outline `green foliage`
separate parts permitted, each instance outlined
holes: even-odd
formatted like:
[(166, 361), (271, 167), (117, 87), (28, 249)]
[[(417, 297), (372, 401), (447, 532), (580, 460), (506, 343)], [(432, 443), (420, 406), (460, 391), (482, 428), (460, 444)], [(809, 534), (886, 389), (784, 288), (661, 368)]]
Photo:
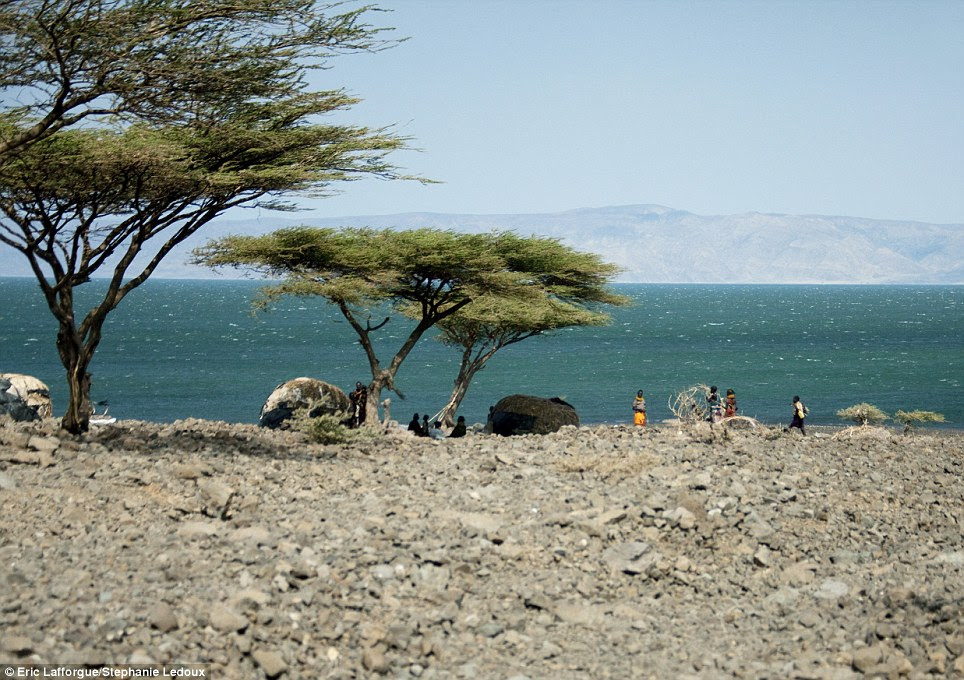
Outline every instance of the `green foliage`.
[(894, 419), (905, 426), (905, 430), (911, 429), (914, 425), (922, 423), (942, 423), (946, 421), (944, 415), (936, 412), (919, 410), (909, 411), (898, 410), (894, 415)]
[(303, 416), (294, 418), (293, 426), (308, 435), (310, 441), (322, 444), (340, 444), (348, 442), (352, 438), (353, 431), (344, 425), (338, 417), (332, 415), (325, 414), (314, 417)]
[(344, 416), (330, 414), (310, 415), (311, 407), (297, 410), (291, 418), (291, 427), (306, 434), (311, 442), (321, 444), (362, 444), (378, 438), (377, 429), (369, 427), (353, 429), (345, 425)]
[[(606, 284), (619, 268), (602, 262), (597, 255), (576, 252), (553, 239), (502, 232), (466, 234), (440, 229), (378, 230), (364, 228), (326, 229), (297, 227), (259, 236), (231, 236), (214, 241), (195, 251), (195, 261), (212, 267), (232, 266), (284, 279), (279, 283), (265, 288), (257, 305), (267, 307), (282, 295), (321, 296), (337, 306), (356, 332), (368, 356), (373, 379), (369, 392), (369, 416), (383, 385), (395, 390), (394, 375), (414, 345), (430, 327), (440, 325), (447, 343), (482, 348), (501, 347), (536, 334), (568, 326), (601, 324), (609, 320), (596, 306), (625, 303), (626, 299), (607, 290)], [(415, 323), (388, 365), (383, 366), (374, 350), (371, 334), (391, 319), (371, 326), (370, 312), (386, 302)]]
[(0, 138), (0, 158), (66, 127), (89, 121), (99, 125), (116, 121), (201, 127), (261, 103), (288, 102), (283, 111), (264, 104), (275, 120), (296, 119), (312, 112), (348, 107), (355, 101), (340, 91), (305, 93), (305, 73), (328, 67), (333, 56), (350, 52), (378, 51), (393, 44), (382, 35), (390, 29), (376, 28), (365, 22), (374, 9), (367, 6), (350, 9), (311, 0), (77, 0), (66, 2), (21, 0), (0, 3), (0, 91), (15, 91), (16, 96), (7, 97), (3, 119), (17, 127), (15, 133)]
[(443, 420), (450, 425), (472, 379), (499, 350), (526, 339), (567, 327), (605, 325), (611, 318), (599, 309), (604, 305), (625, 305), (629, 300), (608, 290), (609, 279), (620, 270), (616, 266), (603, 262), (597, 255), (575, 251), (554, 239), (532, 236), (525, 238), (506, 233), (498, 246), (510, 267), (527, 272), (506, 294), (492, 294), (473, 301), (455, 314), (441, 321), (438, 341), (461, 350), (460, 366), (449, 401), (442, 413)]
[(889, 416), (877, 407), (868, 403), (861, 403), (856, 405), (837, 411), (836, 415), (842, 419), (851, 421), (861, 425), (878, 424), (888, 420)]
[(231, 236), (212, 242), (195, 251), (196, 261), (211, 267), (228, 266), (254, 270), (268, 275), (288, 277), (285, 282), (265, 291), (269, 298), (281, 295), (319, 295), (337, 303), (365, 306), (387, 301), (402, 304), (409, 302), (429, 306), (428, 315), (440, 313), (454, 305), (464, 305), (472, 297), (506, 287), (512, 278), (492, 245), (499, 235), (469, 235), (434, 229), (419, 229), (402, 231), (349, 228), (339, 230), (303, 227), (295, 227), (260, 236)]
[[(26, 256), (58, 325), (58, 352), (67, 371), (70, 396), (62, 425), (71, 432), (86, 430), (89, 411), (89, 367), (108, 314), (153, 272), (170, 251), (224, 211), (241, 205), (292, 210), (291, 195), (328, 196), (332, 184), (368, 175), (409, 180), (385, 160), (408, 141), (388, 131), (321, 123), (322, 116), (350, 108), (357, 100), (340, 91), (308, 91), (307, 73), (328, 67), (330, 58), (340, 53), (378, 50), (390, 45), (364, 19), (373, 8), (347, 9), (310, 0), (24, 0), (0, 3), (0, 99), (0, 241)], [(74, 309), (74, 289), (105, 269), (109, 283), (104, 297), (86, 313)]]

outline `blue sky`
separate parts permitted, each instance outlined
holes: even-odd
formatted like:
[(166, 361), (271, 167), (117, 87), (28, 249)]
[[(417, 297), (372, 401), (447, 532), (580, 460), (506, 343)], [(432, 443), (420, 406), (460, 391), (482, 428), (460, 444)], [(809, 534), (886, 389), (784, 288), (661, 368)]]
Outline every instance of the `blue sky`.
[(346, 184), (341, 195), (305, 205), (324, 217), (420, 211), (468, 213), (529, 213), (650, 202), (704, 214), (762, 212), (826, 214), (964, 224), (964, 1), (723, 1), (719, 2), (603, 0), (383, 0), (378, 6), (392, 11), (371, 18), (410, 40), (384, 53), (338, 57), (314, 81), (319, 88), (344, 87), (365, 100), (339, 119), (374, 126), (392, 125), (421, 151), (397, 153), (393, 159), (406, 170), (444, 182), (437, 185), (367, 180)]

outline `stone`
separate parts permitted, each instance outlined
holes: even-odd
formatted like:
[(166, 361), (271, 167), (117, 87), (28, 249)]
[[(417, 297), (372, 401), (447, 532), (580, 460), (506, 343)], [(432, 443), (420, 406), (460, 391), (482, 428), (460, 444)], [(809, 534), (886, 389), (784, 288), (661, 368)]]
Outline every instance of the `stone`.
[(30, 638), (23, 636), (7, 636), (3, 638), (3, 642), (0, 646), (4, 651), (11, 654), (23, 656), (28, 654), (34, 650), (34, 645)]
[(28, 447), (40, 453), (53, 453), (61, 445), (61, 441), (59, 438), (51, 436), (43, 436), (33, 435), (28, 441)]
[(811, 583), (815, 577), (816, 565), (807, 561), (803, 561), (795, 563), (784, 568), (781, 574), (781, 580), (785, 583), (792, 586), (798, 586)]
[(40, 419), (35, 410), (30, 407), (26, 402), (12, 386), (10, 381), (5, 379), (0, 379), (0, 415), (6, 415), (18, 422), (26, 422), (38, 420)]
[[(27, 375), (12, 373), (0, 373), (0, 413), (4, 412), (5, 395), (14, 398), (33, 412), (35, 417), (18, 418), (14, 415), (14, 420), (34, 420), (52, 417), (53, 411), (52, 402), (48, 386), (37, 378)], [(11, 399), (8, 403), (12, 403), (15, 399)]]
[(491, 432), (503, 436), (510, 436), (526, 434), (548, 434), (557, 431), (565, 425), (579, 426), (579, 418), (573, 406), (558, 398), (545, 398), (534, 396), (517, 394), (502, 398), (496, 403), (491, 412)]
[(503, 521), (498, 516), (482, 513), (460, 513), (459, 520), (463, 526), (473, 529), (487, 535), (497, 534), (501, 528)]
[(17, 488), (17, 485), (14, 479), (5, 473), (0, 470), (0, 490), (13, 490)]
[(212, 479), (198, 480), (198, 490), (202, 501), (205, 505), (207, 515), (216, 517), (220, 516), (224, 513), (231, 498), (235, 492), (232, 488), (222, 482)]
[(841, 598), (847, 595), (850, 589), (848, 585), (842, 581), (831, 579), (827, 579), (821, 583), (819, 587), (814, 594), (815, 597), (826, 600), (832, 600)]
[(671, 526), (685, 530), (689, 530), (694, 528), (696, 524), (696, 518), (695, 514), (685, 507), (680, 506), (663, 513), (663, 517), (668, 520)]
[(601, 525), (604, 526), (612, 525), (622, 521), (627, 517), (627, 511), (621, 508), (615, 508), (602, 513), (596, 518), (596, 522)]
[(390, 668), (389, 663), (383, 651), (377, 647), (369, 647), (364, 650), (362, 657), (362, 664), (365, 669), (371, 672), (379, 674), (386, 674)]
[(560, 620), (566, 623), (581, 625), (591, 627), (599, 624), (604, 618), (604, 612), (599, 608), (585, 601), (578, 600), (561, 602), (553, 606), (552, 611)]
[(245, 630), (250, 623), (247, 618), (233, 609), (222, 604), (216, 604), (212, 606), (208, 615), (209, 621), (212, 627), (218, 630), (228, 632)]
[(177, 535), (183, 538), (191, 539), (215, 536), (219, 533), (219, 526), (211, 522), (197, 521), (182, 522), (177, 531)]
[(241, 543), (245, 543), (249, 542), (258, 545), (271, 545), (275, 543), (269, 530), (263, 527), (257, 526), (250, 526), (237, 529), (231, 532), (227, 537), (229, 541)]
[(185, 463), (175, 465), (173, 469), (175, 476), (179, 479), (189, 480), (194, 479), (198, 479), (206, 475), (210, 474), (210, 469), (202, 464), (196, 463)]
[(165, 633), (177, 629), (179, 625), (177, 618), (173, 610), (167, 603), (159, 602), (152, 607), (148, 612), (147, 617), (151, 627)]
[(612, 570), (630, 574), (644, 574), (661, 559), (660, 553), (652, 549), (649, 543), (641, 541), (633, 541), (612, 546), (603, 552), (602, 559)]
[(252, 657), (257, 664), (262, 670), (267, 678), (275, 678), (285, 673), (288, 667), (283, 658), (278, 652), (261, 649), (257, 649), (252, 653)]
[(480, 625), (476, 630), (476, 632), (486, 638), (493, 638), (503, 633), (505, 629), (502, 625), (496, 622), (490, 622)]
[(772, 565), (771, 552), (766, 546), (761, 544), (757, 549), (753, 556), (754, 564), (761, 567), (768, 567)]
[(881, 660), (883, 656), (882, 650), (878, 645), (863, 647), (856, 649), (853, 653), (853, 659), (852, 664), (854, 669), (861, 672), (866, 672), (878, 664)]
[(346, 417), (350, 407), (348, 396), (337, 386), (313, 378), (301, 377), (283, 383), (277, 386), (264, 403), (259, 416), (259, 424), (263, 427), (274, 429), (281, 427), (298, 409), (310, 409), (307, 416), (333, 415), (340, 418)]
[(395, 578), (396, 574), (395, 570), (391, 565), (385, 564), (380, 564), (372, 567), (371, 570), (372, 575), (379, 581), (387, 581)]

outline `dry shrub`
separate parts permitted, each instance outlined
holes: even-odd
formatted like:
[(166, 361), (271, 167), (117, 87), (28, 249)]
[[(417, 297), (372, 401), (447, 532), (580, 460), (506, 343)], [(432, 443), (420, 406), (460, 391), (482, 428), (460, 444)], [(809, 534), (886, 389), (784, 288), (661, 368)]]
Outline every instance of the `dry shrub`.
[(709, 415), (706, 403), (706, 396), (710, 390), (708, 386), (700, 384), (685, 389), (670, 398), (668, 404), (670, 411), (684, 424), (706, 421)]
[(874, 427), (867, 425), (859, 425), (846, 428), (834, 434), (831, 439), (835, 440), (843, 438), (854, 439), (885, 439), (891, 437), (891, 432), (883, 427)]
[(654, 466), (659, 461), (653, 454), (646, 452), (638, 452), (625, 455), (615, 455), (607, 453), (583, 453), (571, 455), (556, 463), (556, 468), (564, 473), (581, 472), (594, 472), (605, 478), (614, 477), (621, 479), (636, 477)]
[(756, 419), (746, 416), (731, 416), (725, 418), (721, 421), (724, 426), (739, 429), (754, 429), (761, 425)]

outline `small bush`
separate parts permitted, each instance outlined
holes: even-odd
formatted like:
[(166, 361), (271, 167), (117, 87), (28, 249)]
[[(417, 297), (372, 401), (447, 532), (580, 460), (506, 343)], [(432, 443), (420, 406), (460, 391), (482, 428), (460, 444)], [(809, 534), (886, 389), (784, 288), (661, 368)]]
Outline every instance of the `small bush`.
[(881, 423), (889, 419), (889, 416), (877, 407), (868, 403), (861, 403), (856, 405), (837, 411), (836, 415), (842, 419), (854, 422), (862, 426), (870, 424), (876, 424)]
[(295, 426), (307, 435), (312, 442), (323, 444), (339, 444), (348, 442), (354, 433), (351, 429), (342, 424), (339, 418), (332, 415), (324, 414), (319, 416), (298, 418)]
[(930, 422), (941, 423), (945, 422), (944, 415), (936, 412), (919, 410), (909, 411), (898, 410), (895, 414), (894, 419), (904, 425), (905, 431), (910, 429), (916, 424)]

